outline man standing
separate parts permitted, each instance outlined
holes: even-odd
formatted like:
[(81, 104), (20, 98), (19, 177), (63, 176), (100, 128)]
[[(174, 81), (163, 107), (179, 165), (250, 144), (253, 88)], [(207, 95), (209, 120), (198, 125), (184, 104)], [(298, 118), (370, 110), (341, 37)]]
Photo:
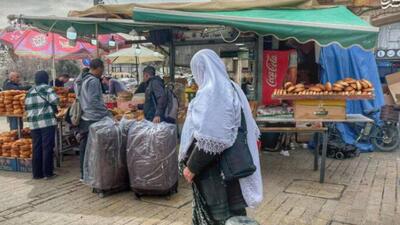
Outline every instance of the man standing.
[[(18, 72), (12, 71), (14, 72), (10, 72), (8, 78), (5, 82), (3, 88), (5, 90), (26, 90), (30, 88), (21, 86), (20, 81), (20, 75)], [(8, 117), (9, 127), (10, 125), (10, 130), (14, 130), (18, 129), (18, 123), (20, 123), (20, 126), (22, 129), (23, 125), (22, 120), (16, 117)]]
[(64, 87), (64, 85), (68, 82), (70, 78), (69, 74), (62, 74), (57, 77), (57, 79), (53, 82), (54, 81), (50, 81), (49, 85), (51, 86), (58, 87)]
[(81, 106), (82, 112), (81, 120), (79, 124), (80, 144), (80, 163), (81, 179), (83, 179), (83, 164), (84, 160), (85, 152), (89, 130), (89, 126), (94, 123), (99, 121), (105, 117), (110, 115), (105, 105), (102, 94), (102, 87), (100, 79), (104, 71), (104, 62), (100, 59), (93, 59), (90, 64), (90, 69), (88, 73), (84, 73), (80, 75), (77, 79), (75, 86), (75, 92), (77, 95)]
[(143, 109), (144, 111), (145, 119), (151, 121), (155, 123), (159, 123), (164, 121), (164, 116), (165, 109), (167, 105), (167, 98), (165, 94), (164, 85), (164, 81), (160, 77), (155, 75), (155, 68), (151, 66), (147, 66), (143, 71), (144, 82), (146, 82), (145, 99), (145, 103), (142, 105), (138, 105), (139, 109)]
[(119, 95), (119, 93), (127, 91), (126, 86), (125, 88), (124, 84), (117, 80), (112, 78), (111, 76), (104, 76), (102, 80), (102, 82), (108, 89), (109, 94), (117, 96)]

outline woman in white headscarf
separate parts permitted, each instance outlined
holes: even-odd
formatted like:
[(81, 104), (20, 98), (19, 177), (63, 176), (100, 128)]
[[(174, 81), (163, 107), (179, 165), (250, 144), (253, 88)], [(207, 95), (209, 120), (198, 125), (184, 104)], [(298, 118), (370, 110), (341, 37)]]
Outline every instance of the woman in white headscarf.
[[(259, 157), (256, 143), (260, 133), (252, 115), (250, 107), (246, 97), (239, 86), (230, 80), (223, 62), (213, 50), (205, 49), (196, 53), (191, 60), (191, 69), (195, 80), (199, 87), (196, 97), (191, 101), (182, 133), (179, 157), (183, 170), (183, 174), (188, 182), (192, 183), (194, 193), (193, 216), (193, 225), (212, 224), (223, 224), (229, 218), (233, 216), (246, 215), (245, 207), (256, 207), (263, 199)], [(243, 114), (247, 128), (247, 143), (252, 156), (253, 162), (257, 169), (252, 175), (241, 179), (227, 182), (222, 179), (219, 163), (220, 156), (223, 152), (234, 144)]]

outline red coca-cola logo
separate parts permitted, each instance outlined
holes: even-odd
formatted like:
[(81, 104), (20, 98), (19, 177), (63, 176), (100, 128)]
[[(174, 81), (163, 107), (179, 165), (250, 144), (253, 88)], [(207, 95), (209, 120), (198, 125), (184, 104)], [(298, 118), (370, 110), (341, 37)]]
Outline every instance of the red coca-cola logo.
[(266, 81), (268, 85), (272, 87), (276, 87), (277, 85), (277, 66), (278, 56), (276, 55), (267, 55), (266, 62), (265, 60), (265, 65), (267, 72), (267, 77)]

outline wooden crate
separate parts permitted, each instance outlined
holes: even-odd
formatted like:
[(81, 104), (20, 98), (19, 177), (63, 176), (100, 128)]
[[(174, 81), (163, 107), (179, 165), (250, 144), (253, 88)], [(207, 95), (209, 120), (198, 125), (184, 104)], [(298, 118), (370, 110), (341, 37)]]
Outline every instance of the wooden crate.
[(295, 119), (346, 119), (346, 100), (333, 100), (329, 99), (327, 100), (323, 99), (315, 100), (293, 100), (294, 106), (294, 115)]

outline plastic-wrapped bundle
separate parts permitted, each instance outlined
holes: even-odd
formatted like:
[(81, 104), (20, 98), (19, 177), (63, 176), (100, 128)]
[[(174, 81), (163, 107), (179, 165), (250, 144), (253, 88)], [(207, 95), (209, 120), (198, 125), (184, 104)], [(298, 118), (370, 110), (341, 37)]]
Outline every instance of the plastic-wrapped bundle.
[(107, 117), (102, 120), (91, 125), (89, 129), (89, 135), (86, 150), (84, 164), (84, 183), (97, 190), (113, 190), (128, 187), (129, 182), (128, 178), (126, 162), (126, 154), (124, 142), (123, 127), (108, 117)]
[(177, 191), (178, 173), (177, 138), (177, 130), (176, 125), (165, 123), (155, 124), (148, 121), (141, 121), (130, 127), (128, 136), (127, 151), (127, 158), (129, 177), (131, 189), (138, 195), (146, 195), (171, 194)]

